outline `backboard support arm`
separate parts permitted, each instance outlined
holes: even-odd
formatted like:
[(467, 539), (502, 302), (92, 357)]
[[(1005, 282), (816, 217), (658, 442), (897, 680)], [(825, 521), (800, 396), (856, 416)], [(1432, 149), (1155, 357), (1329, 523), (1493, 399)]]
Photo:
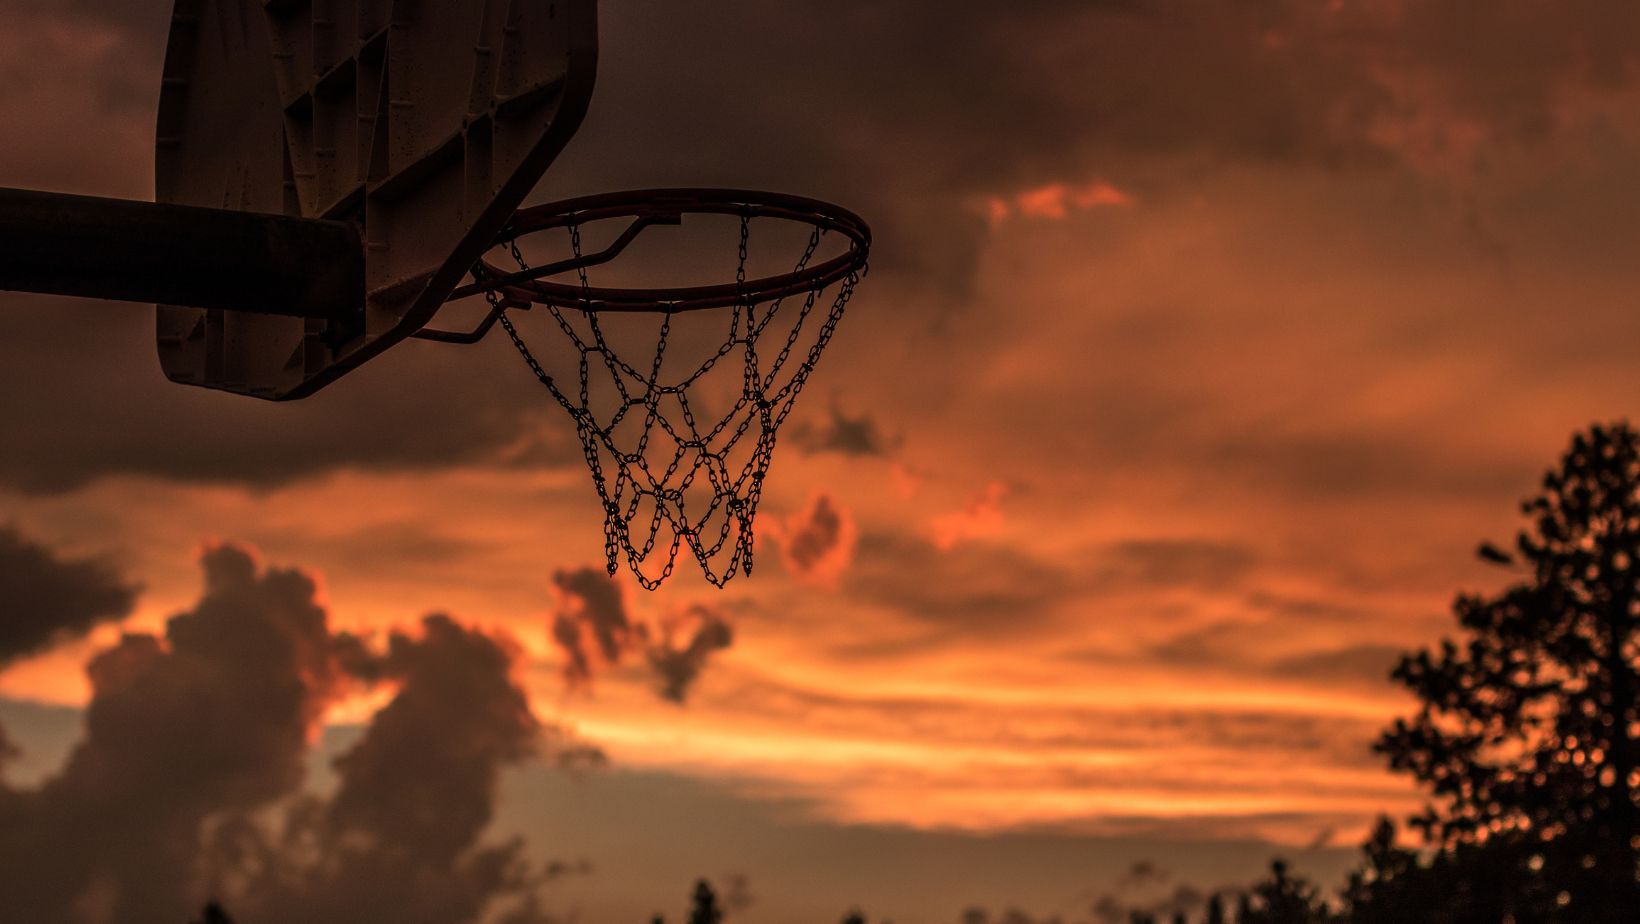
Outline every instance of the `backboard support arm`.
[(231, 310), (261, 314), (345, 321), (363, 310), (365, 286), (363, 246), (356, 228), (351, 223), (0, 187), (0, 290)]

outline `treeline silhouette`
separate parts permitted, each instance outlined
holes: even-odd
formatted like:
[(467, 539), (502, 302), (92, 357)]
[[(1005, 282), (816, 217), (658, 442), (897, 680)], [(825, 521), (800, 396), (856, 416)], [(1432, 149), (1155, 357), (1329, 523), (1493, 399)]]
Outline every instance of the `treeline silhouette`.
[[(1428, 794), (1425, 807), (1402, 827), (1382, 816), (1363, 846), (1357, 867), (1343, 883), (1325, 889), (1276, 858), (1263, 878), (1242, 888), (1218, 891), (1194, 912), (1127, 910), (1125, 923), (1104, 914), (1099, 924), (1611, 924), (1640, 921), (1640, 609), (1640, 436), (1626, 421), (1578, 432), (1537, 493), (1521, 505), (1527, 523), (1509, 549), (1483, 543), (1478, 557), (1512, 574), (1513, 582), (1494, 596), (1462, 594), (1452, 604), (1458, 632), (1433, 647), (1403, 656), (1391, 676), (1418, 700), (1416, 713), (1393, 722), (1372, 746), (1392, 770), (1413, 777)], [(684, 924), (722, 924), (726, 913), (709, 882), (697, 882)], [(214, 905), (199, 924), (232, 924)], [(842, 917), (843, 924), (871, 924), (855, 909)]]

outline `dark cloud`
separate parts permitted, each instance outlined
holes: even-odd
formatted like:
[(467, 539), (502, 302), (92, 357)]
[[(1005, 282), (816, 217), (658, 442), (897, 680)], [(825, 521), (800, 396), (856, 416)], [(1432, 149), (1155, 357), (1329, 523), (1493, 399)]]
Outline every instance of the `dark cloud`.
[(80, 636), (99, 623), (121, 619), (130, 613), (138, 590), (106, 563), (94, 560), (62, 558), (46, 547), (33, 542), (10, 526), (0, 526), (0, 599), (5, 601), (5, 617), (0, 620), (0, 668), (14, 660), (44, 651), (59, 641)]
[[(92, 125), (99, 120), (139, 117), (151, 120), (159, 97), (159, 76), (171, 22), (172, 0), (0, 0), (0, 17), (16, 35), (31, 39), (0, 61), (0, 75), (15, 101), (50, 100), (53, 91), (74, 99), (73, 84), (83, 83), (96, 110), (63, 114)], [(29, 155), (18, 148), (51, 146), (69, 141), (36, 134), (12, 136), (29, 143), (8, 145), (11, 150), (0, 152), (0, 163)], [(60, 71), (37, 66), (52, 54), (66, 55)], [(80, 137), (81, 147), (93, 147)]]
[(836, 548), (842, 537), (843, 519), (828, 496), (821, 496), (816, 499), (803, 523), (802, 528), (787, 535), (783, 547), (788, 565), (797, 573), (806, 573)]
[[(586, 190), (656, 183), (731, 182), (836, 198), (868, 216), (875, 230), (874, 268), (915, 282), (923, 294), (967, 295), (988, 228), (979, 206), (987, 196), (1114, 173), (1118, 182), (1150, 182), (1159, 164), (1185, 159), (1330, 164), (1382, 161), (1385, 155), (1369, 136), (1370, 120), (1392, 100), (1360, 62), (1319, 44), (1298, 42), (1273, 54), (1266, 37), (1296, 19), (1317, 30), (1299, 4), (1188, 4), (1176, 2), (1033, 2), (929, 6), (909, 0), (832, 3), (822, 18), (806, 3), (741, 1), (708, 18), (689, 8), (605, 3), (599, 101), (550, 186)], [(656, 73), (687, 70), (688, 80), (665, 79)], [(669, 154), (658, 161), (650, 152), (663, 145)]]
[(1610, 91), (1634, 85), (1640, 50), (1631, 39), (1640, 32), (1640, 10), (1632, 5), (1583, 0), (1562, 3), (1545, 0), (1513, 0), (1482, 16), (1461, 2), (1444, 2), (1398, 5), (1400, 16), (1379, 18), (1379, 52), (1412, 73), (1427, 75), (1438, 87), (1442, 103), (1486, 129), (1492, 141), (1532, 144), (1544, 142), (1563, 126), (1560, 110), (1570, 95), (1580, 91)]
[(797, 422), (789, 428), (788, 441), (808, 454), (836, 453), (847, 456), (866, 457), (882, 457), (891, 454), (900, 445), (900, 438), (887, 435), (875, 418), (866, 413), (853, 418), (834, 405), (823, 423), (816, 424), (806, 420)]
[[(31, 790), (0, 788), (0, 905), (25, 920), (177, 922), (214, 894), (248, 919), (300, 918), (318, 924), (376, 918), (476, 921), (490, 909), (503, 909), (516, 924), (545, 921), (537, 888), (566, 870), (532, 869), (518, 840), (489, 846), (480, 841), (493, 816), (500, 770), (536, 754), (555, 730), (542, 728), (509, 673), (516, 654), (511, 644), (438, 615), (426, 618), (418, 635), (393, 634), (385, 652), (372, 652), (356, 638), (331, 631), (314, 579), (294, 569), (264, 569), (241, 548), (220, 545), (204, 553), (205, 591), (195, 607), (168, 620), (164, 637), (134, 633), (96, 656), (88, 667), (93, 689), (82, 736), (61, 770)], [(392, 682), (397, 690), (354, 746), (337, 760), (338, 789), (329, 798), (301, 794), (304, 763), (321, 712), (356, 683)]]
[(108, 27), (133, 44), (150, 45), (158, 43), (162, 49), (171, 24), (171, 14), (175, 5), (173, 0), (0, 0), (0, 13), (8, 17), (39, 16), (53, 16), (71, 24)]
[[(980, 206), (986, 197), (1102, 177), (1154, 199), (1182, 186), (1198, 192), (1202, 170), (1223, 164), (1384, 165), (1405, 154), (1383, 127), (1449, 122), (1480, 126), (1486, 137), (1536, 144), (1556, 134), (1569, 95), (1629, 88), (1634, 82), (1636, 12), (1619, 3), (1518, 0), (1496, 15), (1480, 16), (1463, 4), (1191, 3), (1174, 0), (1032, 0), (1003, 4), (846, 0), (819, 12), (808, 3), (736, 0), (707, 17), (688, 4), (604, 3), (598, 97), (582, 131), (540, 193), (552, 197), (657, 183), (765, 187), (834, 198), (867, 215), (876, 230), (875, 264), (885, 289), (913, 286), (901, 307), (925, 324), (969, 289), (990, 231)], [(153, 362), (152, 321), (146, 309), (0, 295), (0, 363), (9, 400), (0, 409), (0, 429), (13, 442), (0, 457), (0, 482), (37, 490), (65, 490), (112, 472), (269, 485), (342, 467), (419, 468), (508, 459), (532, 465), (564, 465), (565, 423), (543, 410), (528, 375), (498, 343), (467, 351), (405, 344), (313, 399), (283, 408), (168, 385)], [(147, 196), (154, 107), (169, 20), (167, 0), (0, 0), (14, 53), (0, 67), (8, 89), (0, 122), (31, 127), (0, 155), (4, 183)], [(838, 417), (813, 445), (848, 452), (882, 451), (886, 438), (867, 421)], [(1388, 471), (1345, 454), (1296, 477), (1324, 479)]]
[(839, 577), (852, 561), (857, 530), (851, 517), (829, 495), (819, 494), (814, 497), (807, 507), (771, 531), (779, 547), (782, 561), (788, 573), (800, 579), (824, 582), (832, 581)]
[[(733, 642), (733, 630), (727, 621), (715, 611), (704, 606), (697, 605), (689, 608), (679, 617), (664, 624), (658, 641), (650, 645), (645, 653), (648, 664), (658, 682), (658, 690), (663, 699), (682, 704), (711, 656), (717, 652), (729, 648)], [(689, 640), (680, 644), (676, 636), (681, 634)]]
[(592, 680), (595, 661), (610, 666), (620, 665), (629, 654), (638, 654), (656, 681), (658, 694), (664, 699), (681, 704), (713, 654), (731, 646), (734, 634), (728, 621), (714, 608), (699, 604), (690, 605), (654, 625), (636, 620), (631, 614), (621, 582), (600, 569), (586, 568), (555, 573), (554, 582), (559, 592), (559, 604), (552, 621), (552, 636), (564, 656), (563, 675), (570, 687), (586, 686)]
[[(385, 675), (401, 684), (395, 697), (372, 720), (362, 740), (335, 761), (340, 786), (329, 800), (307, 799), (289, 814), (286, 828), (274, 836), (252, 826), (220, 830), (211, 850), (218, 882), (248, 919), (288, 918), (312, 921), (403, 920), (477, 921), (490, 908), (505, 905), (524, 915), (517, 920), (541, 920), (536, 887), (571, 870), (562, 863), (535, 869), (527, 862), (521, 839), (489, 846), (480, 842), (494, 815), (501, 770), (537, 753), (541, 729), (520, 688), (508, 676), (515, 654), (504, 640), (459, 625), (444, 615), (427, 616), (418, 637), (394, 633), (382, 664)], [(231, 890), (237, 860), (271, 849), (276, 862)]]
[(566, 682), (573, 686), (585, 685), (592, 677), (592, 652), (588, 651), (589, 643), (606, 664), (617, 664), (634, 639), (634, 625), (629, 617), (621, 583), (601, 569), (583, 568), (577, 570), (556, 572), (553, 581), (559, 592), (559, 604), (552, 623), (552, 634), (565, 658), (563, 672)]
[[(703, 18), (682, 10), (657, 12), (647, 7), (606, 4), (604, 77), (611, 96), (624, 99), (641, 85), (655, 100), (636, 112), (612, 105), (589, 120), (588, 139), (616, 134), (677, 139), (676, 159), (662, 169), (797, 170), (824, 178), (848, 174), (868, 160), (923, 190), (974, 191), (1062, 178), (1087, 168), (1095, 151), (1133, 150), (1153, 154), (1198, 148), (1241, 157), (1339, 160), (1368, 149), (1362, 122), (1384, 95), (1356, 61), (1300, 42), (1272, 55), (1268, 37), (1283, 29), (1322, 33), (1327, 19), (1309, 13), (1302, 4), (1189, 4), (1177, 2), (1036, 2), (947, 4), (936, 12), (909, 0), (834, 3), (822, 24), (806, 4), (749, 2), (732, 3), (732, 16)], [(656, 82), (652, 66), (682, 64), (679, 47), (692, 49), (688, 81)], [(721, 131), (703, 132), (695, 101), (709, 98), (722, 110), (707, 123)], [(736, 124), (759, 126), (756, 134), (733, 131)], [(998, 65), (976, 70), (976, 59)]]
[(1406, 649), (1379, 643), (1363, 643), (1323, 649), (1319, 642), (1311, 643), (1316, 649), (1299, 654), (1272, 658), (1266, 652), (1289, 641), (1291, 629), (1282, 625), (1223, 621), (1186, 631), (1160, 644), (1144, 649), (1144, 659), (1175, 667), (1208, 669), (1292, 683), (1320, 683), (1378, 690), (1390, 688), (1389, 673)]
[(1133, 863), (1117, 880), (1117, 887), (1122, 889), (1146, 887), (1167, 881), (1173, 875), (1154, 860), (1142, 859)]
[[(850, 592), (930, 623), (942, 633), (1017, 632), (1036, 628), (1071, 600), (1086, 605), (1125, 595), (1188, 588), (1215, 589), (1234, 585), (1252, 571), (1257, 557), (1249, 546), (1196, 538), (1132, 540), (1091, 548), (1078, 568), (1069, 568), (1030, 554), (1014, 545), (989, 541), (967, 541), (942, 550), (912, 537), (877, 532), (862, 535), (847, 585)], [(891, 653), (895, 646), (921, 647), (937, 640), (934, 635), (894, 643), (874, 653)], [(860, 646), (859, 654), (880, 643)]]
[[(292, 791), (300, 782), (308, 732), (342, 680), (332, 659), (326, 612), (315, 602), (315, 584), (299, 571), (261, 571), (246, 552), (223, 545), (204, 554), (205, 592), (195, 609), (170, 618), (164, 638), (135, 633), (97, 656), (88, 667), (94, 695), (86, 711), (84, 735), (60, 773), (20, 799), (11, 823), (0, 827), (0, 905), (30, 920), (77, 920), (76, 905), (104, 905), (111, 920), (175, 922), (202, 901), (190, 878), (206, 820), (220, 813), (250, 812)], [(94, 836), (83, 826), (95, 819)]]
[(114, 472), (187, 480), (274, 486), (330, 469), (350, 467), (389, 471), (446, 467), (472, 462), (510, 463), (512, 451), (558, 426), (557, 408), (545, 405), (516, 356), (487, 350), (440, 350), (421, 343), (408, 344), (312, 398), (296, 403), (272, 403), (167, 383), (155, 362), (151, 311), (139, 305), (107, 305), (0, 293), (0, 368), (11, 399), (0, 406), (0, 431), (8, 434), (10, 452), (0, 454), (0, 482), (35, 492), (65, 491)]

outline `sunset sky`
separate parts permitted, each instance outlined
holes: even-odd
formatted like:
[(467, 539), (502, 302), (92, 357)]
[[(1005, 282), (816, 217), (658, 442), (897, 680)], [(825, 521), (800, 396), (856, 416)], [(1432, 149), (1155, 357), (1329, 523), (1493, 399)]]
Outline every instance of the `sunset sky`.
[[(1334, 882), (1374, 815), (1414, 810), (1419, 796), (1368, 750), (1378, 730), (1411, 704), (1386, 678), (1398, 654), (1447, 633), (1454, 592), (1496, 589), (1509, 575), (1474, 560), (1479, 541), (1511, 539), (1518, 507), (1576, 428), (1640, 411), (1640, 6), (1608, 0), (1268, 0), (1138, 0), (602, 2), (598, 86), (587, 121), (531, 201), (652, 185), (762, 187), (837, 201), (865, 216), (876, 232), (872, 268), (779, 446), (760, 514), (757, 572), (718, 592), (685, 567), (661, 592), (586, 593), (603, 567), (601, 513), (568, 423), (503, 341), (462, 349), (410, 341), (308, 400), (277, 405), (168, 384), (157, 367), (149, 309), (30, 295), (0, 294), (0, 585), (25, 596), (3, 609), (65, 614), (50, 643), (0, 633), (0, 738), (19, 747), (0, 792), (53, 791), (93, 693), (85, 665), (129, 633), (160, 633), (175, 614), (210, 611), (202, 560), (252, 601), (286, 568), (309, 574), (329, 629), (432, 653), (437, 612), (504, 651), (547, 742), (508, 767), (485, 843), (521, 834), (531, 861), (572, 868), (540, 891), (545, 913), (594, 923), (679, 914), (695, 876), (741, 882), (739, 921), (832, 921), (854, 903), (901, 924), (954, 924), (965, 907), (1097, 923), (1101, 895), (1136, 902), (1248, 880), (1275, 852)], [(0, 0), (0, 185), (148, 199), (169, 0)], [(552, 630), (559, 619), (680, 633), (723, 624), (733, 637), (664, 697), (666, 673), (635, 647), (576, 676)], [(323, 696), (299, 755), (309, 790), (335, 789), (331, 765), (393, 696), (392, 682)]]

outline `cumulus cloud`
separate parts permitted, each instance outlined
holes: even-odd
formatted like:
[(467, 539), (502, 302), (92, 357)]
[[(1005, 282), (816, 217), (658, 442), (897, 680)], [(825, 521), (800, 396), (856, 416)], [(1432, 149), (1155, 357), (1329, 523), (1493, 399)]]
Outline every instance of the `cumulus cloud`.
[(949, 551), (963, 542), (992, 535), (1000, 529), (1003, 523), (1002, 502), (1009, 492), (1005, 484), (993, 482), (959, 509), (934, 517), (929, 524), (929, 536), (934, 545), (942, 551)]
[[(88, 667), (94, 695), (86, 711), (84, 735), (61, 772), (18, 800), (0, 834), (0, 902), (30, 920), (86, 920), (91, 907), (120, 922), (174, 921), (202, 902), (190, 877), (206, 820), (220, 813), (249, 813), (299, 786), (309, 730), (344, 681), (331, 656), (331, 636), (311, 578), (293, 570), (262, 570), (245, 550), (222, 545), (204, 554), (205, 591), (196, 608), (170, 618), (164, 637), (134, 633), (94, 658)], [(84, 818), (96, 818), (95, 837), (82, 828)]]
[[(323, 923), (433, 915), (437, 920), (474, 921), (490, 907), (509, 907), (520, 924), (542, 920), (536, 888), (554, 875), (526, 863), (521, 842), (484, 845), (480, 836), (493, 815), (499, 771), (536, 753), (544, 731), (509, 673), (516, 651), (504, 639), (464, 627), (444, 615), (427, 617), (418, 634), (395, 633), (382, 653), (331, 629), (314, 578), (294, 569), (264, 568), (243, 548), (223, 544), (203, 554), (204, 592), (194, 608), (169, 618), (163, 635), (130, 634), (94, 658), (88, 668), (93, 688), (81, 739), (60, 771), (33, 789), (0, 789), (0, 905), (24, 920), (175, 923), (216, 895), (250, 919), (289, 917)], [(328, 798), (302, 794), (304, 763), (322, 712), (359, 683), (390, 683), (396, 692), (372, 720), (360, 741), (337, 760), (338, 789)]]
[[(374, 716), (362, 740), (335, 761), (340, 786), (330, 799), (306, 798), (292, 810), (277, 838), (250, 824), (219, 830), (211, 848), (219, 890), (230, 895), (248, 919), (283, 917), (310, 921), (407, 920), (475, 921), (496, 903), (538, 908), (536, 887), (569, 871), (562, 863), (534, 868), (527, 861), (521, 839), (488, 846), (480, 838), (493, 817), (501, 770), (536, 754), (542, 727), (509, 674), (515, 653), (505, 640), (460, 625), (445, 615), (425, 617), (419, 635), (394, 633), (381, 665), (385, 677), (400, 685), (392, 701)], [(253, 874), (235, 886), (236, 863), (248, 854), (270, 858)]]
[[(690, 606), (683, 614), (662, 622), (659, 639), (648, 647), (645, 653), (648, 664), (658, 683), (658, 690), (663, 699), (680, 704), (685, 702), (690, 690), (712, 655), (731, 646), (733, 642), (733, 630), (721, 615), (704, 605)], [(680, 637), (687, 637), (687, 642), (679, 642)]]
[(552, 636), (563, 657), (562, 673), (568, 686), (585, 688), (593, 678), (596, 664), (611, 667), (621, 665), (628, 655), (638, 655), (656, 683), (659, 696), (681, 705), (712, 655), (733, 645), (733, 630), (724, 617), (711, 607), (696, 603), (656, 620), (640, 621), (630, 612), (622, 583), (601, 569), (586, 568), (558, 572), (554, 577), (559, 599), (552, 621)]
[(858, 535), (852, 516), (827, 494), (816, 494), (806, 508), (774, 526), (771, 537), (779, 545), (782, 561), (788, 573), (803, 581), (825, 585), (834, 584), (852, 562)]
[(8, 662), (42, 652), (59, 641), (83, 635), (98, 623), (121, 619), (130, 613), (137, 590), (106, 563), (89, 559), (65, 559), (46, 547), (28, 539), (11, 526), (0, 526), (0, 599), (4, 602), (5, 616), (0, 622), (0, 669)]

